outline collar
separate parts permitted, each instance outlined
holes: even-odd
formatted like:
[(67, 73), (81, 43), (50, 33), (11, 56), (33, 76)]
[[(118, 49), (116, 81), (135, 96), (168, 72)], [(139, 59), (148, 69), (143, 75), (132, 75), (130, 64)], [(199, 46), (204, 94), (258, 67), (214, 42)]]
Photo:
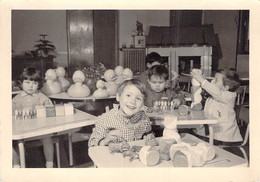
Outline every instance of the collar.
[(38, 92), (31, 94), (29, 94), (24, 91), (22, 91), (21, 94), (21, 96), (24, 96), (22, 97), (27, 96), (33, 96), (34, 97), (38, 95)]

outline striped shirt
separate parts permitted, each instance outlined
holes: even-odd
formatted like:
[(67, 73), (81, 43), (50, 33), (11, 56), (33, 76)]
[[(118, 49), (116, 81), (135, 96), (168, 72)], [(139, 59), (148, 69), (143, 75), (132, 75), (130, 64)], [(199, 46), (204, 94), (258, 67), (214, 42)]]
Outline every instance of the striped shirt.
[(128, 118), (124, 117), (119, 109), (119, 105), (118, 104), (114, 104), (114, 108), (110, 110), (110, 111), (99, 116), (95, 124), (95, 128), (94, 128), (88, 143), (89, 147), (95, 146), (99, 145), (99, 142), (103, 139), (104, 139), (107, 133), (112, 130), (119, 130), (122, 135), (122, 139), (121, 137), (119, 137), (119, 141), (125, 140), (127, 141), (131, 141), (135, 140), (142, 139), (143, 135), (151, 131), (151, 125), (150, 120), (147, 115), (146, 117), (145, 110), (146, 112), (146, 107), (130, 118)]

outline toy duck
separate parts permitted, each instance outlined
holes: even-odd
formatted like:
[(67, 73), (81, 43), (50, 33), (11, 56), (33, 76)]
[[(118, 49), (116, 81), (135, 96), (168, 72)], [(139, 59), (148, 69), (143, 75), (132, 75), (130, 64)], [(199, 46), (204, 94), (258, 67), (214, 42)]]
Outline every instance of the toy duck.
[(133, 73), (131, 69), (129, 68), (125, 68), (122, 73), (123, 79), (126, 80), (131, 79), (133, 77)]
[(105, 71), (104, 76), (105, 81), (106, 79), (105, 85), (107, 92), (108, 90), (109, 96), (113, 96), (116, 95), (118, 85), (117, 87), (117, 84), (115, 82), (116, 76), (115, 71), (111, 69), (109, 69)]
[(94, 97), (97, 98), (107, 98), (109, 95), (108, 91), (105, 89), (105, 82), (102, 80), (98, 80), (96, 84), (97, 89), (93, 94)]
[(43, 86), (42, 90), (41, 90), (44, 94), (48, 96), (50, 95), (57, 94), (61, 92), (62, 92), (61, 84), (55, 79), (57, 79), (57, 75), (55, 70), (53, 69), (48, 69), (45, 74), (45, 78), (46, 82)]
[(68, 92), (69, 96), (74, 97), (86, 97), (90, 95), (90, 90), (88, 86), (82, 83), (85, 81), (85, 77), (84, 73), (80, 70), (76, 70), (78, 71), (75, 71), (72, 78), (74, 82), (74, 84), (72, 84), (68, 90)]
[(119, 85), (124, 81), (122, 73), (123, 73), (124, 68), (123, 67), (119, 65), (120, 66), (117, 66), (114, 70), (117, 78), (116, 78), (115, 82), (118, 86)]
[(70, 86), (70, 82), (65, 78), (65, 73), (66, 73), (64, 68), (62, 67), (58, 67), (56, 70), (56, 75), (57, 73), (59, 83), (61, 84), (62, 90), (62, 91), (66, 91), (69, 87)]

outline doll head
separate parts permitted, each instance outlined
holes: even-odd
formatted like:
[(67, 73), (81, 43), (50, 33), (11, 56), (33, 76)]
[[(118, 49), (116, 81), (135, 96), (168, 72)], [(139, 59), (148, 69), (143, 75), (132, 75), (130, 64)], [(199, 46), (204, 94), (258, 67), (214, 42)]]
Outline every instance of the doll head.
[(35, 93), (36, 92), (40, 89), (41, 89), (43, 85), (42, 83), (42, 79), (40, 74), (40, 70), (30, 67), (26, 67), (28, 68), (25, 68), (20, 76), (20, 86), (26, 93), (31, 94)]
[(136, 79), (130, 79), (132, 80), (127, 80), (120, 84), (117, 91), (118, 91), (116, 98), (119, 103), (121, 112), (122, 112), (124, 116), (129, 117), (133, 116), (135, 114), (141, 110), (141, 107), (142, 109), (144, 105), (145, 93), (145, 84)]
[(148, 74), (148, 82), (150, 85), (152, 90), (153, 90), (158, 93), (162, 92), (165, 88), (166, 86), (166, 82), (168, 79), (169, 75), (168, 70), (165, 66), (159, 65), (155, 65), (150, 68)]

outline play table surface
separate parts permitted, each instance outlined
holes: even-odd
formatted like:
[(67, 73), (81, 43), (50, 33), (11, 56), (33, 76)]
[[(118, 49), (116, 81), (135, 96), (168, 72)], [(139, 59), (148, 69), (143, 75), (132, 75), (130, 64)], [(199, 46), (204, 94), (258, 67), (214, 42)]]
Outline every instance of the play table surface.
[[(141, 168), (148, 167), (144, 165), (137, 159), (130, 162), (128, 157), (124, 158), (122, 154), (120, 153), (115, 153), (111, 154), (109, 150), (108, 146), (97, 146), (93, 147), (89, 147), (89, 155), (92, 160), (97, 167), (102, 168), (133, 168), (137, 167)], [(202, 167), (247, 167), (247, 161), (244, 159), (238, 156), (224, 150), (216, 146), (213, 146), (215, 150), (216, 154), (214, 159), (210, 161), (209, 161)], [(182, 137), (182, 140), (188, 143), (190, 142), (194, 143), (195, 142), (205, 142), (201, 140), (194, 136), (189, 134), (184, 134), (186, 135)], [(171, 161), (167, 161), (162, 160), (156, 165), (151, 167), (174, 167)], [(144, 146), (145, 142), (144, 140), (137, 140), (139, 141), (135, 141), (129, 142), (130, 146), (136, 145), (137, 146)], [(161, 139), (159, 138), (155, 138), (159, 141)]]

